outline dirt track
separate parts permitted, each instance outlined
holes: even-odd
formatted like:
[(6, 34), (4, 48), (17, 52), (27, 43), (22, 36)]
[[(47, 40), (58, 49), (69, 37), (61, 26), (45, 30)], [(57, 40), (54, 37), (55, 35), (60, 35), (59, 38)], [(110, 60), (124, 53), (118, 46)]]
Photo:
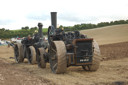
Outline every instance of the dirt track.
[(0, 59), (0, 85), (41, 85), (43, 82), (43, 85), (54, 85), (54, 82), (51, 82), (51, 81), (47, 79), (42, 77), (37, 77), (30, 74), (32, 73), (28, 71), (22, 67), (23, 68), (19, 68), (18, 66), (18, 68), (12, 63), (7, 62), (2, 59)]
[(68, 68), (66, 73), (57, 75), (52, 73), (48, 64), (46, 69), (41, 69), (36, 65), (29, 65), (26, 60), (25, 63), (17, 64), (15, 62), (13, 57), (13, 52), (12, 48), (8, 48), (5, 46), (1, 46), (0, 49), (0, 85), (128, 85), (128, 52), (128, 42), (126, 42), (124, 43), (112, 44), (108, 45), (104, 45), (100, 46), (103, 60), (101, 63), (99, 70), (95, 72), (91, 72), (85, 71), (80, 67), (72, 67)]

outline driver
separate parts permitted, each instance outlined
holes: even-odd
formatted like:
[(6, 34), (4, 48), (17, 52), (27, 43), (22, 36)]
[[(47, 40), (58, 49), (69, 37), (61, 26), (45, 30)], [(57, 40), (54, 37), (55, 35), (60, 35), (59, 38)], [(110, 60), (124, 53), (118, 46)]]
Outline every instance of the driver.
[(31, 40), (32, 39), (30, 35), (28, 35), (27, 39), (28, 37), (28, 40)]

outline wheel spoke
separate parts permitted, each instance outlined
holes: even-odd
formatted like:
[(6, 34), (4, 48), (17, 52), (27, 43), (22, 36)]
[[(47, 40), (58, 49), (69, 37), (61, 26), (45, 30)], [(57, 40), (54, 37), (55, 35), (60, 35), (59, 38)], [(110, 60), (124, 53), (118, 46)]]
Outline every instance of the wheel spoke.
[(55, 63), (53, 67), (54, 70), (57, 66), (57, 63)]
[(50, 49), (56, 53), (56, 49), (55, 51), (53, 48)]

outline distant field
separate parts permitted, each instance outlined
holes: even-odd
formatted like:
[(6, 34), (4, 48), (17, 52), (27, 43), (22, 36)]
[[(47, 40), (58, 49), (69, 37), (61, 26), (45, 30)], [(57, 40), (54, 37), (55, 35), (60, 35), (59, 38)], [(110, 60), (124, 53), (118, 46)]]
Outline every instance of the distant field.
[(124, 42), (128, 41), (128, 24), (125, 24), (121, 25), (116, 25), (104, 27), (93, 29), (88, 30), (84, 30), (80, 31), (83, 35), (84, 34), (88, 35), (88, 37), (91, 37), (95, 39), (100, 45), (113, 43)]

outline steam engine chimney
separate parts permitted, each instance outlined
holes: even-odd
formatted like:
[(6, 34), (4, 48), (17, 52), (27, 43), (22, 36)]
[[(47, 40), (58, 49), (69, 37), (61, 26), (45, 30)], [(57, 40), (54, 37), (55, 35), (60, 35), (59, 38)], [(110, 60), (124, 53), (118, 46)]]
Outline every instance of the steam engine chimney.
[(56, 30), (57, 26), (57, 12), (51, 12), (51, 26), (52, 24), (55, 28)]

